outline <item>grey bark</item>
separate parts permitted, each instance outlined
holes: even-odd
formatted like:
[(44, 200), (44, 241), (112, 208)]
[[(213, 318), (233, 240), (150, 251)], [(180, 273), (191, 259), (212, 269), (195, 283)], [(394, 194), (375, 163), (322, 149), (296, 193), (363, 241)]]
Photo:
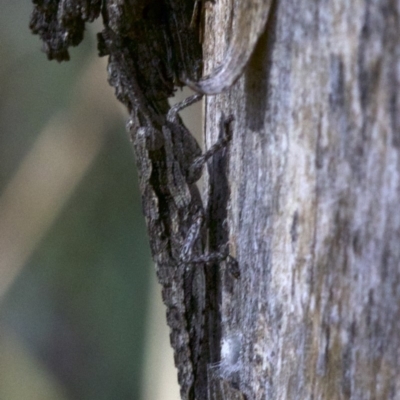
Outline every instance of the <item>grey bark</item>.
[[(224, 93), (206, 98), (206, 143), (209, 147), (219, 136), (221, 116), (235, 115), (233, 138), (230, 148), (228, 185), (230, 189), (228, 220), (230, 248), (240, 264), (241, 278), (234, 281), (222, 272), (223, 283), (221, 300), (222, 341), (234, 338), (239, 341), (240, 353), (238, 360), (223, 359), (219, 375), (234, 382), (249, 399), (400, 399), (400, 99), (400, 33), (398, 1), (311, 1), (280, 0), (274, 2), (266, 28), (243, 75), (231, 89)], [(228, 47), (234, 11), (241, 0), (219, 0), (213, 4), (207, 1), (204, 45), (206, 73), (221, 62)]]

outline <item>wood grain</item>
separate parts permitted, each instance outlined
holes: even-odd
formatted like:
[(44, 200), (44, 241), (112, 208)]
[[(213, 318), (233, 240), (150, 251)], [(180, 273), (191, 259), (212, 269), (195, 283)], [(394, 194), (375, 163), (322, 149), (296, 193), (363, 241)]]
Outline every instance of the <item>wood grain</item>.
[[(400, 393), (400, 182), (400, 119), (399, 115), (400, 67), (399, 3), (391, 1), (313, 2), (282, 0), (273, 5), (266, 30), (257, 45), (244, 74), (229, 91), (206, 99), (206, 143), (209, 147), (216, 139), (221, 115), (234, 114), (235, 120), (229, 163), (230, 205), (228, 219), (231, 250), (238, 260), (241, 270), (241, 279), (233, 284), (226, 276), (222, 276), (221, 325), (222, 337), (237, 332), (242, 335), (239, 378), (234, 374), (226, 379), (236, 382), (249, 399), (400, 399)], [(229, 43), (231, 16), (241, 1), (220, 0), (214, 4), (208, 3), (204, 48), (206, 73), (221, 63)]]

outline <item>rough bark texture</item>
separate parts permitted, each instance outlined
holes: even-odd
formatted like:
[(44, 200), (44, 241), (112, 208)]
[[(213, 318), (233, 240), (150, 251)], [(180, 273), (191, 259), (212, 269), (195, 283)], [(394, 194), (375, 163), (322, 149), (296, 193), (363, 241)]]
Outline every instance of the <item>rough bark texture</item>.
[[(222, 338), (240, 340), (240, 360), (222, 362), (220, 375), (235, 382), (248, 399), (400, 399), (400, 99), (400, 47), (399, 2), (387, 0), (355, 1), (308, 1), (280, 0), (273, 3), (265, 34), (261, 38), (244, 75), (228, 92), (206, 99), (206, 139), (208, 147), (215, 142), (220, 131), (221, 114), (235, 116), (233, 139), (229, 156), (230, 206), (228, 216), (231, 250), (237, 258), (241, 269), (241, 279), (234, 281), (222, 272)], [(205, 45), (205, 64), (207, 73), (222, 60), (229, 42), (230, 27), (240, 0), (221, 0), (206, 3)], [(210, 194), (218, 199), (217, 189), (211, 183)]]

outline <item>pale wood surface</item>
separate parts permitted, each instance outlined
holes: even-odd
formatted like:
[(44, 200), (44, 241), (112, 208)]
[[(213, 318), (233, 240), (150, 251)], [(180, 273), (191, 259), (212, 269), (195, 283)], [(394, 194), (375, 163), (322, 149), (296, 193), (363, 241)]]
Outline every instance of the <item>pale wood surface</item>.
[[(208, 147), (218, 138), (221, 113), (235, 115), (234, 134), (229, 157), (230, 208), (228, 215), (231, 249), (239, 261), (242, 277), (233, 283), (225, 281), (222, 299), (222, 337), (235, 333), (241, 338), (240, 373), (240, 389), (251, 399), (400, 399), (400, 99), (400, 6), (398, 1), (329, 1), (321, 2), (276, 0), (267, 27), (243, 76), (229, 91), (206, 99), (206, 142)], [(206, 72), (223, 60), (230, 39), (233, 11), (242, 0), (219, 0), (214, 3), (206, 2), (207, 13), (205, 38)]]

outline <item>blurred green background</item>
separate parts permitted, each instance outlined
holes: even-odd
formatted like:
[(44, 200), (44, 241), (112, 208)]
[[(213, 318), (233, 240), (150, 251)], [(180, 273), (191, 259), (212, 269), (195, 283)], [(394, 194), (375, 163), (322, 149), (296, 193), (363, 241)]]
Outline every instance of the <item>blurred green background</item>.
[(25, 0), (0, 0), (0, 317), (0, 400), (39, 400), (179, 399), (163, 308), (154, 277), (140, 201), (135, 163), (125, 129), (126, 112), (114, 97), (113, 90), (107, 83), (106, 60), (97, 57), (95, 34), (102, 28), (98, 21), (87, 29), (84, 42), (77, 48), (71, 50), (71, 61), (61, 64), (47, 60), (38, 37), (31, 34), (28, 27), (32, 4)]

